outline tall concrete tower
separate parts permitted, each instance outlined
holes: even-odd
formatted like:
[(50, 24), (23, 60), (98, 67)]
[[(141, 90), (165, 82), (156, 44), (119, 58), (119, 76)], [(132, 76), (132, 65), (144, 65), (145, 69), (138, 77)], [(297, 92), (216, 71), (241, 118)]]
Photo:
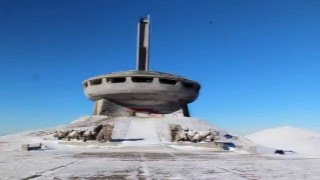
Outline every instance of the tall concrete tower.
[(137, 43), (137, 66), (135, 71), (129, 71), (119, 72), (97, 76), (89, 79), (83, 82), (85, 95), (91, 100), (95, 102), (95, 107), (94, 114), (101, 114), (111, 116), (134, 116), (136, 112), (142, 112), (152, 114), (169, 114), (177, 111), (182, 110), (184, 116), (189, 116), (188, 103), (192, 102), (197, 98), (200, 88), (200, 84), (195, 81), (190, 80), (183, 77), (161, 72), (151, 71), (149, 70), (150, 56), (150, 15), (145, 18), (141, 18), (138, 24)]
[(138, 22), (138, 27), (137, 34), (138, 32), (137, 39), (137, 71), (148, 71), (149, 69), (149, 65), (150, 39), (150, 17), (148, 14), (147, 18), (141, 18), (139, 24)]

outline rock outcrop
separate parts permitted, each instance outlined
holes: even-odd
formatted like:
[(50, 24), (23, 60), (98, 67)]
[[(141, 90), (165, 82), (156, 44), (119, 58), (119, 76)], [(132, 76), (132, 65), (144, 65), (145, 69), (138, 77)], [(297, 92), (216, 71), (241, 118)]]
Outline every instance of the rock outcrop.
[(96, 139), (100, 142), (102, 141), (107, 142), (105, 141), (110, 141), (111, 139), (112, 133), (114, 126), (107, 124), (108, 125), (103, 125), (101, 129), (97, 135)]
[(197, 142), (214, 142), (219, 139), (219, 132), (212, 129), (209, 129), (205, 131), (200, 131), (198, 132), (183, 126), (176, 124), (170, 124), (169, 127), (170, 127), (171, 137), (171, 141), (173, 142), (188, 141), (196, 143)]
[(89, 140), (97, 140), (101, 142), (103, 142), (110, 141), (112, 137), (112, 133), (114, 126), (109, 124), (101, 125), (103, 124), (99, 124), (94, 127), (94, 128), (90, 130), (90, 129), (70, 130), (60, 131), (55, 132), (53, 136), (54, 137), (60, 140), (64, 139), (69, 141), (72, 140), (82, 140), (85, 142)]

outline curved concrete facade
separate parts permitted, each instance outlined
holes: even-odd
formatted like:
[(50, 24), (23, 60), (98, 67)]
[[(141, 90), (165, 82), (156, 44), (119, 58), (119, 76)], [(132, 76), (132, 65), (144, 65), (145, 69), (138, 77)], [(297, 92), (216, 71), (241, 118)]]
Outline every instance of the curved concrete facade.
[(125, 72), (114, 73), (91, 78), (83, 82), (85, 94), (88, 98), (94, 101), (101, 99), (107, 99), (123, 106), (138, 111), (146, 111), (154, 113), (171, 113), (180, 109), (187, 104), (192, 102), (197, 98), (200, 88), (199, 83), (177, 76), (169, 74), (152, 71), (127, 71)]

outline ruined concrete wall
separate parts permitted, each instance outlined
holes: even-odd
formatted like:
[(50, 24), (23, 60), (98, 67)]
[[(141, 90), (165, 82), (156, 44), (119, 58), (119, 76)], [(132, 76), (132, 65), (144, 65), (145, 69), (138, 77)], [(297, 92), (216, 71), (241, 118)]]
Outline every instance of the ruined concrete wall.
[(94, 115), (106, 115), (111, 117), (124, 116), (132, 116), (134, 115), (134, 111), (131, 110), (122, 106), (105, 99), (102, 99), (95, 102)]
[(190, 117), (189, 110), (187, 105), (184, 105), (182, 109), (179, 110), (172, 113), (166, 114), (152, 114), (144, 112), (136, 112), (130, 109), (105, 99), (102, 99), (95, 102), (94, 113), (92, 114), (97, 115), (104, 115), (112, 117), (123, 116), (130, 117), (128, 116), (148, 117)]

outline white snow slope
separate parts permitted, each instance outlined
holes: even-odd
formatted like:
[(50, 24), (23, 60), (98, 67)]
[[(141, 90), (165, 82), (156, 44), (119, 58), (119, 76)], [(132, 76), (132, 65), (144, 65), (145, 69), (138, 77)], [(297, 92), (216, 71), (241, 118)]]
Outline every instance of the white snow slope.
[(259, 145), (260, 145), (272, 148), (287, 150), (291, 150), (303, 155), (320, 156), (320, 134), (315, 132), (304, 129), (287, 126), (286, 127), (282, 127), (270, 129), (263, 130), (259, 132), (246, 136), (246, 138), (250, 140)]
[[(320, 158), (297, 156), (289, 156), (271, 155), (251, 153), (243, 150), (231, 152), (219, 151), (209, 143), (171, 143), (170, 138), (168, 124), (179, 124), (198, 131), (205, 130), (209, 128), (218, 129), (203, 121), (193, 118), (176, 117), (154, 118), (130, 118), (126, 117), (112, 118), (104, 116), (84, 116), (68, 125), (48, 130), (24, 132), (0, 137), (0, 180), (23, 179), (32, 179), (36, 180), (49, 179), (233, 179), (237, 180), (248, 179), (311, 179), (318, 180), (320, 176), (319, 162)], [(119, 142), (100, 143), (95, 141), (87, 142), (57, 140), (52, 137), (55, 130), (72, 129), (84, 129), (91, 128), (100, 123), (114, 123), (113, 139), (117, 139)], [(42, 142), (47, 148), (37, 151), (20, 151), (21, 144)], [(240, 137), (235, 140), (239, 147), (254, 144)]]

